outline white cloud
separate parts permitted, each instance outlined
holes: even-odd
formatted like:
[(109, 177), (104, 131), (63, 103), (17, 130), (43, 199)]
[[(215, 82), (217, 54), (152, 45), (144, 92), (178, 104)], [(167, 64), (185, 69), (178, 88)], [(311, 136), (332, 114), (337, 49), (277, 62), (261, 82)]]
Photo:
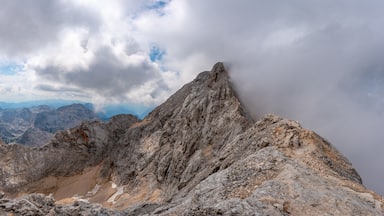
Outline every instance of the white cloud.
[(304, 37), (305, 37), (306, 33), (305, 29), (292, 28), (288, 28), (286, 29), (279, 29), (276, 31), (267, 36), (264, 42), (262, 42), (263, 46), (263, 49), (267, 49), (265, 50), (276, 48), (283, 46), (287, 46), (291, 45), (296, 42), (297, 42)]
[[(384, 17), (382, 10), (384, 2), (377, 0), (359, 1), (355, 0), (277, 1), (248, 0), (244, 1), (220, 0), (202, 1), (173, 0), (162, 6), (158, 1), (120, 0), (104, 1), (78, 0), (44, 0), (34, 1), (4, 0), (0, 9), (0, 56), (25, 64), (25, 70), (14, 76), (0, 76), (0, 88), (4, 98), (39, 97), (75, 97), (100, 104), (121, 102), (128, 103), (157, 104), (200, 72), (209, 69), (216, 61), (224, 61), (230, 65), (232, 78), (243, 101), (257, 117), (270, 111), (299, 121), (332, 141), (344, 153), (350, 158), (368, 185), (383, 193), (384, 174), (379, 170), (373, 168), (384, 161), (376, 152), (384, 152), (380, 144), (384, 137), (380, 132), (382, 117), (384, 67), (382, 60), (384, 45), (384, 31), (381, 24)], [(149, 55), (153, 44), (166, 52), (159, 62), (150, 62)], [(26, 76), (29, 83), (22, 81)]]
[[(375, 168), (377, 161), (384, 162), (380, 155), (371, 152), (384, 151), (380, 144), (384, 137), (378, 129), (384, 119), (382, 110), (377, 111), (377, 103), (383, 103), (366, 97), (370, 93), (365, 86), (375, 84), (373, 78), (362, 82), (373, 70), (376, 77), (384, 77), (383, 64), (381, 58), (384, 48), (384, 31), (379, 23), (384, 17), (380, 9), (384, 3), (380, 1), (303, 1), (299, 0), (287, 2), (275, 1), (244, 1), (238, 2), (226, 0), (216, 1), (195, 1), (177, 0), (171, 2), (165, 9), (165, 16), (160, 16), (153, 12), (143, 13), (134, 21), (138, 37), (155, 42), (166, 48), (167, 55), (162, 62), (170, 69), (181, 72), (180, 80), (188, 80), (197, 73), (207, 68), (218, 60), (231, 64), (232, 78), (245, 104), (257, 116), (272, 112), (301, 121), (304, 125), (313, 129), (332, 141), (339, 149), (349, 157), (362, 176), (367, 185), (383, 193), (384, 174)], [(383, 87), (376, 84), (376, 96), (380, 91)]]
[(88, 50), (89, 49), (87, 41), (88, 39), (88, 31), (83, 28), (73, 28), (69, 29), (67, 28), (61, 30), (57, 43), (53, 46), (46, 47), (34, 55), (27, 59), (27, 63), (29, 67), (38, 69), (46, 67), (50, 65), (54, 65), (64, 70), (72, 70), (76, 68), (82, 68), (86, 69), (94, 57), (93, 52)]
[[(28, 10), (28, 16), (16, 16), (18, 2), (12, 1), (6, 1), (2, 10), (6, 13), (6, 20), (0, 23), (1, 31), (6, 31), (5, 22), (9, 20), (14, 20), (21, 25), (20, 28), (12, 28), (8, 31), (17, 37), (0, 36), (0, 41), (10, 45), (0, 49), (0, 54), (25, 62), (25, 74), (33, 74), (38, 77), (34, 83), (30, 83), (26, 89), (22, 83), (20, 87), (28, 96), (22, 96), (34, 98), (38, 94), (41, 98), (52, 97), (62, 97), (66, 99), (75, 97), (79, 99), (101, 103), (120, 101), (134, 103), (157, 104), (165, 99), (169, 95), (170, 89), (163, 83), (160, 66), (149, 60), (150, 41), (140, 41), (133, 37), (134, 27), (131, 22), (137, 14), (144, 12), (149, 5), (157, 3), (150, 1), (123, 1), (119, 0), (107, 1), (51, 1), (47, 2), (43, 0), (35, 4), (31, 4)], [(18, 48), (20, 41), (26, 41), (30, 45)], [(15, 93), (7, 98), (14, 98), (21, 97)], [(14, 76), (7, 79), (18, 80), (18, 77)]]

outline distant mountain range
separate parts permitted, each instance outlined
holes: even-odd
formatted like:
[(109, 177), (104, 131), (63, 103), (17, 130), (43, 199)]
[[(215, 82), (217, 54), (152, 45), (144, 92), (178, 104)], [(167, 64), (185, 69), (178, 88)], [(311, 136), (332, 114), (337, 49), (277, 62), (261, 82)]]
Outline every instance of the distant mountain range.
[[(211, 71), (201, 73), (141, 120), (131, 115), (120, 115), (112, 117), (108, 122), (88, 121), (70, 129), (58, 131), (50, 142), (43, 146), (31, 148), (20, 145), (5, 145), (0, 142), (0, 215), (104, 215), (155, 215), (159, 216), (182, 215), (188, 216), (229, 215), (274, 215), (278, 216), (337, 215), (384, 215), (384, 200), (382, 196), (365, 188), (359, 175), (348, 160), (330, 143), (312, 131), (304, 128), (296, 121), (286, 119), (270, 114), (255, 120), (247, 113), (231, 84), (229, 74), (222, 63), (216, 63)], [(92, 114), (82, 105), (72, 105), (67, 107), (46, 111), (39, 117), (25, 108), (5, 118), (17, 122), (20, 118), (27, 122), (35, 118), (34, 129), (53, 131), (68, 125), (79, 116), (92, 118)]]
[(132, 114), (140, 118), (142, 118), (153, 109), (149, 107), (126, 105), (110, 105), (105, 107), (102, 111), (96, 112), (93, 104), (89, 103), (83, 103), (78, 101), (56, 100), (41, 100), (39, 101), (33, 101), (14, 103), (0, 102), (0, 139), (7, 143), (17, 143), (32, 146), (37, 146), (45, 144), (51, 140), (55, 132), (73, 127), (79, 124), (83, 121), (96, 120), (107, 121), (113, 116), (120, 114)]
[[(124, 103), (120, 104), (113, 104), (105, 105), (102, 110), (94, 112), (99, 116), (99, 118), (106, 121), (113, 116), (120, 114), (131, 114), (136, 116), (141, 119), (145, 117), (154, 107), (151, 106), (135, 105)], [(12, 103), (8, 102), (4, 102), (0, 101), (0, 109), (10, 109), (31, 108), (36, 107), (44, 105), (56, 109), (60, 107), (66, 106), (74, 104), (81, 104), (91, 110), (95, 110), (95, 106), (91, 103), (81, 101), (71, 100), (34, 100), (36, 101), (13, 102)]]
[(32, 146), (37, 146), (42, 145), (50, 141), (55, 132), (73, 127), (86, 120), (97, 120), (101, 118), (89, 107), (83, 104), (73, 104), (71, 105), (63, 106), (56, 109), (54, 107), (46, 105), (18, 108), (0, 108), (0, 138), (6, 143), (11, 143), (15, 142), (21, 144)]
[(4, 109), (17, 108), (28, 108), (35, 107), (39, 106), (44, 105), (54, 108), (58, 108), (60, 107), (69, 105), (74, 104), (82, 104), (86, 106), (88, 105), (86, 104), (93, 105), (89, 103), (85, 103), (81, 101), (71, 100), (35, 100), (33, 101), (13, 102), (4, 102), (0, 101), (0, 108)]

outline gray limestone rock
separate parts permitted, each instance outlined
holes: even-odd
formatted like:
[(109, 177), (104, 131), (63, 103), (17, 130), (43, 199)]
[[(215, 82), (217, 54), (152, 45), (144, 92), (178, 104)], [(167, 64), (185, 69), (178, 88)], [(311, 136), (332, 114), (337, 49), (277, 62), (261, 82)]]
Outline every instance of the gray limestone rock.
[(62, 216), (83, 215), (101, 216), (114, 215), (118, 215), (112, 211), (102, 207), (100, 204), (95, 204), (89, 203), (85, 201), (77, 201), (69, 205), (59, 205), (55, 204), (55, 200), (50, 196), (46, 196), (42, 194), (31, 194), (13, 200), (11, 199), (0, 199), (0, 215), (7, 215), (7, 213), (12, 213), (12, 215), (21, 216), (53, 216), (58, 215)]
[[(0, 190), (6, 192), (0, 200), (0, 213), (31, 212), (38, 215), (42, 213), (50, 215), (384, 215), (383, 198), (363, 186), (361, 178), (347, 159), (328, 142), (312, 131), (302, 128), (299, 123), (270, 114), (255, 122), (249, 116), (232, 88), (228, 73), (222, 63), (217, 63), (210, 72), (202, 72), (194, 80), (183, 87), (141, 121), (130, 115), (115, 116), (109, 123), (88, 122), (72, 129), (57, 133), (53, 141), (44, 147), (28, 149), (17, 145), (11, 146), (0, 145)], [(41, 189), (41, 182), (53, 184), (50, 188)], [(82, 194), (84, 186), (89, 189)], [(34, 193), (42, 191), (45, 195)], [(30, 194), (25, 196), (19, 196), (24, 193)]]
[[(14, 144), (15, 145), (0, 145), (0, 190), (14, 195), (26, 190), (28, 191), (32, 188), (38, 187), (41, 179), (51, 176), (65, 176), (77, 174), (87, 167), (94, 166), (102, 162), (106, 158), (111, 146), (116, 138), (114, 134), (119, 133), (116, 131), (124, 130), (123, 126), (127, 127), (137, 121), (136, 117), (130, 115), (122, 120), (112, 120), (106, 124), (98, 121), (88, 122), (83, 122), (80, 126), (67, 130), (58, 132), (50, 143), (44, 146), (31, 148), (26, 146)], [(116, 123), (119, 127), (114, 126)]]

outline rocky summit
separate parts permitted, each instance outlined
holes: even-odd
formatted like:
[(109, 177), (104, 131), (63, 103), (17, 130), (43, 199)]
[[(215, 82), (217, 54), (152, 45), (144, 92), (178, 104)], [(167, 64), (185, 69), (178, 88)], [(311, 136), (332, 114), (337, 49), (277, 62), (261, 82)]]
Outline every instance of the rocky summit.
[(109, 122), (89, 121), (71, 129), (58, 132), (51, 142), (41, 147), (33, 147), (0, 144), (0, 215), (365, 215), (384, 215), (383, 197), (365, 188), (360, 177), (348, 160), (329, 143), (314, 132), (301, 127), (298, 122), (270, 115), (254, 120), (247, 113), (231, 85), (229, 75), (222, 63), (217, 63), (210, 72), (202, 72), (191, 82), (184, 86), (141, 121), (130, 115), (115, 116)]

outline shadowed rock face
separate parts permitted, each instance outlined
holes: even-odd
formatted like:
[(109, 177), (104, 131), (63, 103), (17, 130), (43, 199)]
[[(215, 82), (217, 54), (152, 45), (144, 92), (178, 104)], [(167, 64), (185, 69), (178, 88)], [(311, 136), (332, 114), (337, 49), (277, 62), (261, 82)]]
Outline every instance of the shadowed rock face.
[(141, 121), (129, 115), (115, 116), (109, 123), (87, 122), (78, 127), (58, 133), (50, 144), (37, 148), (28, 148), (16, 145), (10, 146), (0, 145), (0, 187), (5, 193), (0, 201), (0, 214), (12, 212), (22, 215), (74, 215), (214, 215), (383, 215), (383, 198), (363, 187), (360, 178), (347, 159), (340, 154), (332, 145), (313, 132), (302, 128), (297, 122), (270, 115), (255, 122), (247, 115), (231, 86), (228, 74), (222, 63), (217, 63), (210, 72), (203, 72), (183, 87)]

